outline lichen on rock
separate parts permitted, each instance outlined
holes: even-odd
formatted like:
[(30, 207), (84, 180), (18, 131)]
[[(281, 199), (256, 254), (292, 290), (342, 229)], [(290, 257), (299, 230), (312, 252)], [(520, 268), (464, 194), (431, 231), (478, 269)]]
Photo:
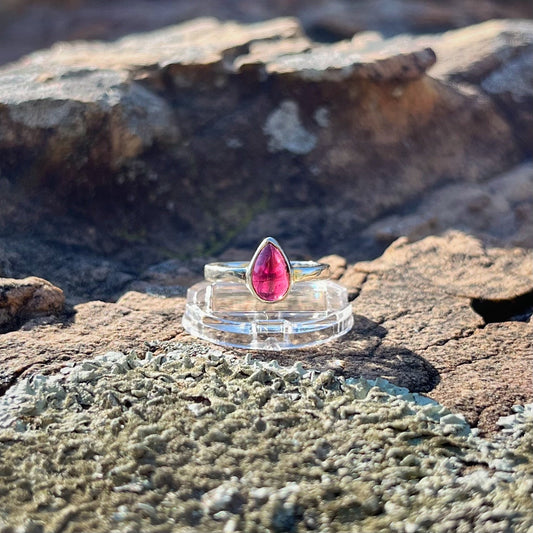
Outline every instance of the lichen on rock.
[(172, 531), (179, 530), (212, 531), (353, 531), (355, 526), (367, 530), (411, 531), (417, 528), (434, 531), (461, 529), (484, 532), (488, 526), (525, 532), (533, 523), (530, 507), (532, 453), (522, 446), (524, 419), (507, 419), (504, 424), (514, 430), (512, 448), (504, 437), (494, 444), (477, 436), (462, 419), (433, 401), (381, 380), (345, 380), (327, 372), (305, 371), (299, 363), (290, 368), (232, 356), (198, 344), (168, 344), (164, 355), (111, 353), (79, 363), (52, 377), (31, 377), (20, 382), (1, 399), (0, 448), (1, 458), (0, 523), (14, 527), (31, 522), (51, 531)]
[(301, 123), (298, 113), (298, 107), (297, 103), (291, 100), (287, 100), (280, 103), (279, 107), (273, 111), (267, 118), (264, 128), (264, 132), (270, 137), (269, 144), (269, 150), (273, 152), (279, 151), (284, 149), (295, 154), (305, 154), (311, 151), (316, 144), (316, 137), (305, 129)]

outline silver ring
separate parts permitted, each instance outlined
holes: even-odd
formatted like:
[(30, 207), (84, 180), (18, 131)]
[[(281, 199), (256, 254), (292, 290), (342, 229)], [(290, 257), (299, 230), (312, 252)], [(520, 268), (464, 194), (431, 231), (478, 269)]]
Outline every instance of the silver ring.
[(277, 241), (271, 237), (267, 237), (260, 244), (249, 262), (225, 262), (209, 263), (204, 266), (204, 276), (207, 281), (214, 282), (223, 281), (244, 282), (250, 291), (255, 297), (264, 302), (272, 303), (285, 299), (293, 284), (297, 282), (329, 277), (329, 265), (311, 261), (290, 261)]

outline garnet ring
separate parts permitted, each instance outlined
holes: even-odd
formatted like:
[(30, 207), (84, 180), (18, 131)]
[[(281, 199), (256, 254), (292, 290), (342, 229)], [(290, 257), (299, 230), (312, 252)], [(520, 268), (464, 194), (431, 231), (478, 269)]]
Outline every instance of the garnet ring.
[(289, 261), (286, 255), (278, 243), (274, 238), (267, 237), (259, 245), (250, 262), (220, 262), (207, 264), (204, 268), (204, 276), (207, 281), (214, 282), (225, 281), (244, 282), (252, 294), (258, 299), (264, 302), (273, 303), (284, 299), (288, 294), (293, 283), (328, 277), (329, 273), (329, 265), (310, 261)]

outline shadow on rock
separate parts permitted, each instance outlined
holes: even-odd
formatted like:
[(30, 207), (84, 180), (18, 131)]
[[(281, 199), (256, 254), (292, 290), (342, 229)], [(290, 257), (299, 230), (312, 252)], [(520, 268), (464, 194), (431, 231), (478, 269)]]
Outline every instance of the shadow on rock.
[(402, 346), (388, 345), (386, 341), (387, 329), (375, 322), (361, 315), (354, 315), (354, 326), (346, 335), (334, 342), (315, 348), (280, 352), (276, 354), (264, 351), (254, 353), (254, 357), (263, 360), (276, 359), (280, 364), (289, 365), (299, 361), (307, 368), (315, 368), (319, 370), (332, 370), (337, 374), (347, 377), (363, 377), (367, 379), (384, 378), (396, 385), (408, 388), (412, 392), (430, 393), (440, 381), (440, 376), (435, 367), (422, 357)]
[(362, 376), (368, 379), (373, 379), (377, 377), (382, 377), (397, 385), (405, 387), (411, 391), (424, 393), (432, 391), (440, 381), (440, 376), (436, 368), (423, 358), (410, 350), (399, 346), (381, 346), (372, 354), (361, 354), (355, 353), (349, 358), (346, 373), (350, 375)]
[(362, 315), (353, 314), (354, 324), (349, 332), (339, 340), (340, 343), (349, 341), (360, 340), (365, 337), (373, 337), (381, 339), (385, 337), (387, 333), (387, 329)]

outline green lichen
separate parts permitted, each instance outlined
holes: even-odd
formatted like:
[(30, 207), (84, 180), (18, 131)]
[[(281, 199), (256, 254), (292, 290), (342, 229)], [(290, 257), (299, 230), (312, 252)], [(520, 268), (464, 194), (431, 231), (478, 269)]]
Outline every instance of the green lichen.
[(328, 373), (306, 373), (298, 366), (286, 369), (226, 355), (192, 344), (175, 347), (166, 356), (110, 354), (103, 358), (73, 366), (68, 376), (39, 378), (21, 383), (7, 395), (2, 405), (4, 430), (0, 430), (0, 523), (5, 522), (4, 531), (20, 526), (26, 531), (81, 532), (243, 531), (247, 532), (458, 531), (527, 531), (533, 524), (531, 505), (531, 449), (519, 439), (516, 449), (507, 450), (508, 442), (489, 442), (471, 434), (468, 427), (441, 406), (380, 381), (373, 383), (362, 380), (349, 383)]

